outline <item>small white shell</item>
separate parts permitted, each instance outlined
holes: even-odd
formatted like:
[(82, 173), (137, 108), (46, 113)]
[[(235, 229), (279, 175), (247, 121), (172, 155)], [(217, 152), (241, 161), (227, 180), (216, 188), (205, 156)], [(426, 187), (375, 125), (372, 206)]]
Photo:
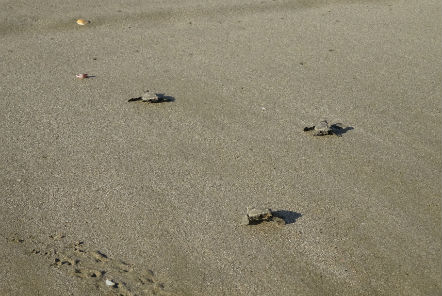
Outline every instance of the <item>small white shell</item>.
[(106, 285), (109, 286), (115, 286), (116, 284), (114, 281), (106, 279), (105, 282)]
[(90, 23), (90, 21), (83, 19), (79, 19), (75, 22), (79, 25), (86, 25)]

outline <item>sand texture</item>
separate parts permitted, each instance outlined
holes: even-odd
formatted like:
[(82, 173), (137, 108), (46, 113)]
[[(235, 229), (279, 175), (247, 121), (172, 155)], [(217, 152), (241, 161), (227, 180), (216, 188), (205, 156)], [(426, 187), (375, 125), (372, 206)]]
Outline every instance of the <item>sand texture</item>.
[[(58, 1), (0, 0), (0, 295), (126, 295), (441, 295), (441, 289), (442, 65), (442, 5), (440, 1), (312, 0), (275, 1), (199, 0)], [(286, 223), (265, 222), (257, 225), (241, 225), (241, 220), (251, 207), (269, 208)], [(91, 22), (81, 26), (75, 22), (80, 17)], [(79, 73), (87, 73), (89, 78), (77, 79)], [(155, 93), (152, 98), (144, 95), (148, 89)], [(325, 119), (331, 130), (319, 125)]]

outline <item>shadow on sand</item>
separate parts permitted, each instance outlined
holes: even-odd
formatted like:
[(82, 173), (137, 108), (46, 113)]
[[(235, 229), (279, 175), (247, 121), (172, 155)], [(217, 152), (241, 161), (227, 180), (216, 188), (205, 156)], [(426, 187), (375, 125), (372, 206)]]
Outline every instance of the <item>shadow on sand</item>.
[(340, 136), (341, 136), (347, 132), (354, 129), (354, 128), (349, 126), (344, 128), (341, 123), (335, 123), (337, 124), (332, 124), (330, 127), (335, 135)]
[(296, 212), (284, 210), (275, 210), (277, 211), (272, 211), (272, 215), (276, 217), (280, 218), (284, 220), (286, 224), (291, 224), (297, 222), (295, 221), (303, 215), (301, 214)]

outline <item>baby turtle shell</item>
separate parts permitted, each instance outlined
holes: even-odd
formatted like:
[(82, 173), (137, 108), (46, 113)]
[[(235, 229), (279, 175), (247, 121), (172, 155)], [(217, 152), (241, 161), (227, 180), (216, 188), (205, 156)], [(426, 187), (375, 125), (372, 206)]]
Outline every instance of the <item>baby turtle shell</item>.
[(163, 101), (163, 96), (158, 94), (158, 93), (147, 91), (146, 91), (141, 98), (141, 99), (143, 102), (158, 103)]
[(333, 130), (330, 127), (327, 121), (323, 120), (325, 121), (321, 121), (318, 125), (317, 124), (314, 128), (315, 133), (313, 134), (316, 136), (320, 136), (329, 135), (333, 134)]
[(252, 225), (259, 224), (263, 222), (275, 222), (281, 225), (285, 225), (285, 221), (281, 218), (279, 217), (275, 217), (272, 212), (271, 209), (267, 208), (251, 208), (253, 209), (248, 209), (247, 213), (248, 214), (242, 217), (241, 224), (244, 225)]
[(157, 92), (147, 90), (144, 93), (141, 97), (132, 98), (128, 100), (128, 102), (139, 101), (150, 103), (159, 103), (172, 101), (166, 97), (164, 96), (166, 95), (159, 93), (155, 93)]
[(320, 136), (331, 135), (335, 134), (333, 129), (331, 128), (326, 120), (324, 120), (322, 121), (316, 125), (311, 127), (305, 127), (304, 130), (306, 132), (311, 131), (315, 132), (312, 134), (315, 136)]

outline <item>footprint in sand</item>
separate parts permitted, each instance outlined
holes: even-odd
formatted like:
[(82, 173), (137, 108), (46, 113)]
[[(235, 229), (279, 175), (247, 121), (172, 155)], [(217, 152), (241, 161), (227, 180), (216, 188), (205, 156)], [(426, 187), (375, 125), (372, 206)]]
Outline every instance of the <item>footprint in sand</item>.
[(65, 242), (65, 235), (55, 234), (57, 235), (50, 235), (48, 240), (44, 242), (39, 242), (32, 238), (24, 239), (16, 235), (6, 239), (9, 243), (16, 243), (28, 247), (30, 255), (35, 255), (42, 256), (48, 259), (50, 265), (74, 276), (89, 282), (98, 290), (106, 295), (130, 296), (141, 295), (173, 295), (164, 290), (164, 285), (159, 282), (152, 270), (140, 268), (134, 265), (121, 260), (111, 258), (103, 252), (99, 250), (89, 250), (84, 242), (80, 241), (70, 244)]

